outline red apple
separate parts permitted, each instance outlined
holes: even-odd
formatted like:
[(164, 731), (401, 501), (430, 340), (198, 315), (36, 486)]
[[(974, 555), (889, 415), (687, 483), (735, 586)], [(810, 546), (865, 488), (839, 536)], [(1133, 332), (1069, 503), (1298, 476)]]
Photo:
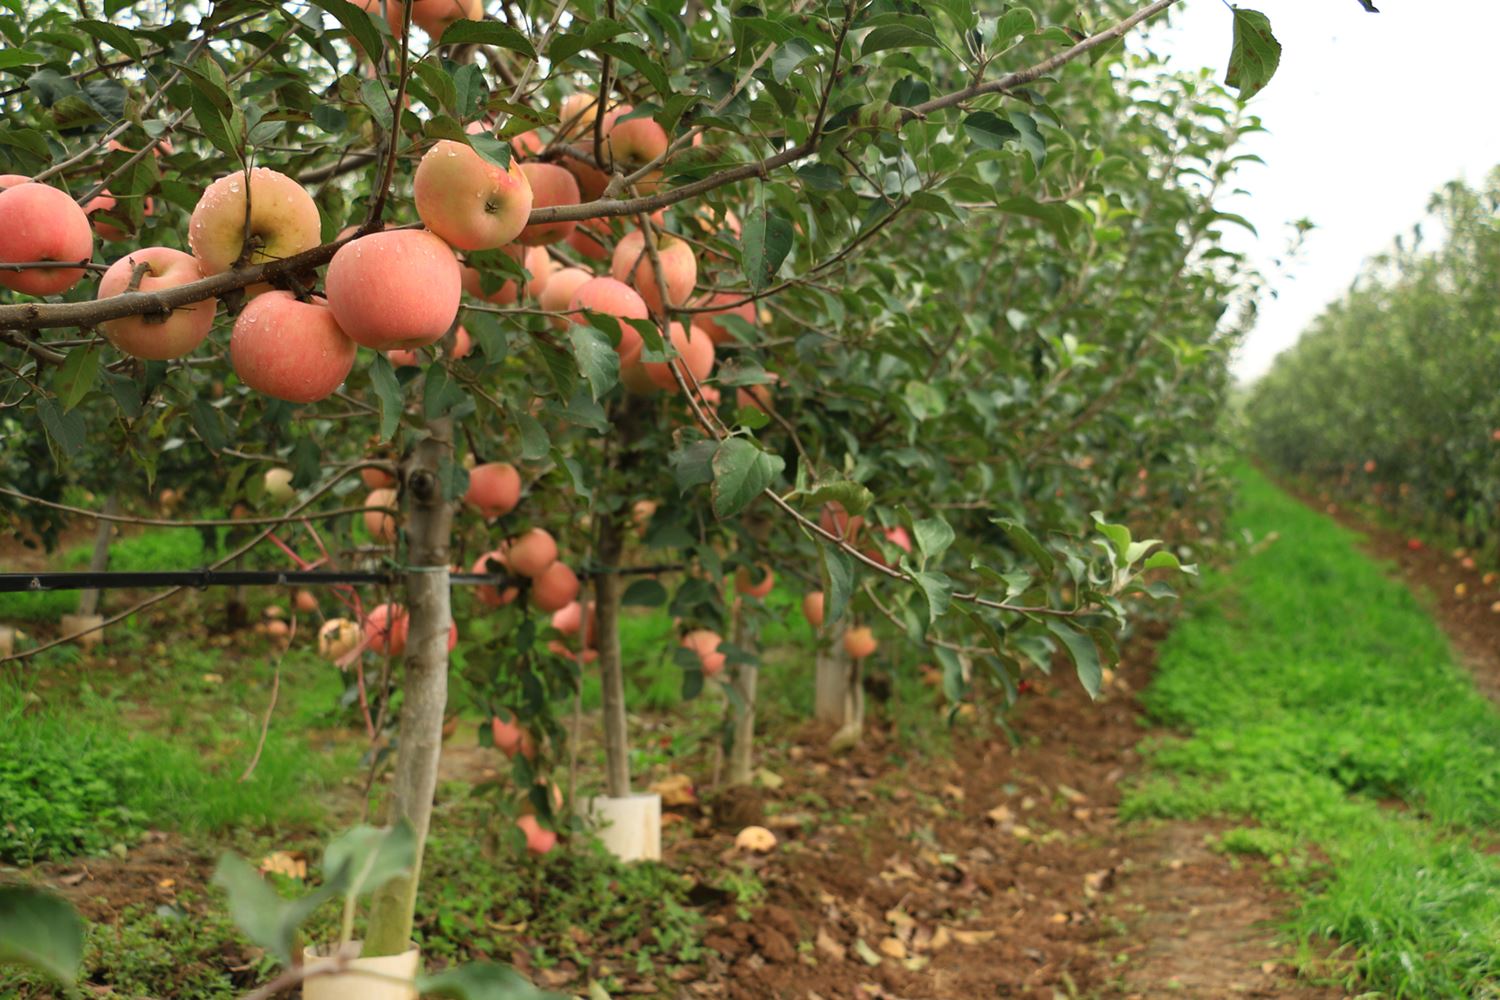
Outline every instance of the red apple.
[[(248, 231), (252, 244), (247, 263), (258, 264), (290, 257), (321, 245), (321, 220), (313, 197), (292, 178), (268, 168), (258, 167), (249, 171), (248, 194), (249, 200)], [(247, 176), (242, 170), (219, 178), (206, 189), (193, 211), (189, 224), (188, 242), (207, 276), (233, 268), (244, 254), (247, 229)]]
[(444, 31), (452, 24), (460, 20), (482, 20), (484, 15), (482, 0), (414, 0), (412, 7), (412, 22), (422, 28), (435, 41), (441, 38)]
[[(449, 360), (458, 360), (468, 355), (472, 349), (472, 341), (470, 336), (463, 327), (459, 325), (454, 332), (454, 343), (453, 350), (448, 355)], [(399, 367), (406, 366), (419, 366), (424, 362), (424, 358), (416, 351), (408, 350), (393, 350), (388, 352), (387, 356), (393, 366)]]
[[(64, 191), (48, 185), (22, 181), (0, 190), (0, 263), (25, 263), (43, 261), (77, 262), (89, 260), (93, 255), (94, 234), (86, 214)], [(81, 267), (43, 268), (16, 271), (0, 271), (0, 286), (34, 296), (56, 295), (71, 288), (84, 275)]]
[[(592, 278), (578, 287), (568, 308), (569, 313), (581, 314), (571, 318), (576, 322), (585, 322), (586, 318), (580, 313), (591, 312), (623, 319), (647, 319), (649, 315), (643, 298), (625, 284), (614, 278)], [(639, 332), (627, 322), (619, 323), (621, 339), (617, 349), (623, 367), (636, 364), (643, 346), (643, 341)]]
[[(218, 300), (208, 299), (175, 308), (166, 318), (149, 315), (127, 316), (101, 322), (100, 329), (115, 347), (129, 355), (148, 360), (165, 360), (185, 356), (197, 348), (211, 331)], [(127, 291), (138, 268), (142, 271), (135, 290), (143, 292), (162, 291), (200, 280), (203, 276), (198, 260), (188, 253), (165, 247), (148, 247), (134, 252), (111, 265), (100, 280), (97, 298), (108, 298)]]
[(846, 652), (854, 659), (863, 659), (873, 654), (878, 649), (878, 644), (870, 628), (866, 626), (860, 626), (847, 629), (843, 641)]
[(543, 529), (533, 528), (510, 542), (507, 551), (509, 565), (516, 573), (529, 578), (535, 579), (557, 560), (558, 554), (557, 545), (550, 533)]
[[(503, 589), (494, 585), (482, 585), (475, 588), (476, 597), (482, 605), (491, 608), (497, 608), (513, 602), (519, 594), (519, 589), (511, 585)], [(491, 575), (508, 572), (509, 567), (505, 551), (495, 550), (478, 557), (470, 571), (475, 574)]]
[(344, 333), (327, 303), (320, 296), (303, 303), (290, 291), (272, 290), (256, 297), (245, 306), (234, 326), (230, 343), (230, 360), (241, 382), (264, 395), (294, 403), (309, 403), (326, 398), (338, 389), (353, 367), (357, 352), (356, 344)]
[[(520, 168), (527, 178), (533, 195), (532, 208), (537, 209), (556, 206), (579, 204), (581, 197), (577, 180), (567, 169), (553, 164), (532, 162), (521, 164)], [(535, 247), (565, 240), (578, 225), (574, 220), (525, 226), (517, 238), (518, 242)]]
[(704, 306), (725, 304), (725, 308), (694, 314), (694, 323), (702, 328), (713, 340), (716, 345), (735, 340), (735, 335), (720, 321), (720, 317), (735, 316), (752, 325), (756, 319), (754, 302), (743, 301), (744, 296), (726, 292), (716, 292), (709, 296), (696, 300), (695, 305)]
[(396, 477), (382, 469), (373, 467), (362, 468), (360, 474), (365, 486), (369, 489), (391, 488), (397, 485)]
[(566, 243), (586, 259), (597, 261), (604, 261), (611, 259), (611, 249), (605, 241), (612, 233), (607, 219), (595, 218), (583, 220), (568, 236)]
[(604, 153), (606, 164), (617, 164), (625, 173), (629, 173), (662, 156), (667, 152), (670, 141), (665, 129), (653, 119), (644, 115), (621, 120), (634, 111), (630, 105), (622, 105), (608, 113), (605, 120)]
[(646, 362), (641, 366), (653, 384), (660, 389), (676, 389), (677, 383), (672, 371), (673, 366), (677, 367), (690, 387), (695, 380), (700, 383), (707, 379), (714, 365), (715, 353), (713, 343), (705, 333), (694, 326), (684, 331), (682, 324), (674, 322), (670, 327), (670, 343), (680, 356), (672, 362)]
[(399, 604), (380, 604), (370, 610), (362, 622), (363, 635), (368, 639), (367, 648), (378, 654), (387, 654), (399, 657), (405, 651), (409, 627), (409, 617), (405, 609)]
[(825, 599), (822, 591), (812, 591), (805, 595), (802, 604), (803, 613), (808, 622), (816, 629), (821, 628), (823, 624), (825, 615)]
[(722, 641), (721, 637), (711, 630), (699, 629), (687, 633), (681, 640), (681, 645), (693, 651), (699, 657), (704, 675), (711, 677), (716, 676), (724, 670), (726, 655), (717, 651)]
[[(566, 267), (552, 273), (538, 298), (538, 303), (541, 309), (551, 312), (565, 312), (579, 288), (594, 277), (589, 271), (578, 267)], [(551, 316), (548, 321), (557, 329), (565, 329), (569, 321), (565, 316)]]
[(504, 516), (514, 510), (520, 499), (522, 484), (520, 475), (511, 464), (502, 462), (480, 464), (470, 471), (468, 490), (464, 497), (464, 502), (484, 517), (489, 518)]
[[(394, 516), (379, 510), (368, 510), (363, 513), (363, 518), (366, 529), (372, 539), (389, 544), (394, 543), (397, 537), (397, 524)], [(368, 493), (363, 506), (370, 508), (398, 508), (398, 498), (395, 489), (377, 489)]]
[(413, 192), (419, 216), (427, 227), (458, 250), (478, 250), (498, 248), (515, 240), (524, 228), (533, 204), (533, 195), (525, 174), (515, 161), (505, 170), (486, 160), (465, 143), (442, 139), (421, 159), (413, 178)]
[(756, 567), (756, 575), (753, 575), (748, 567), (742, 567), (737, 571), (735, 581), (737, 590), (740, 594), (762, 600), (769, 595), (774, 586), (775, 579), (774, 574), (769, 566), (762, 564)]
[(517, 819), (516, 824), (525, 834), (527, 851), (531, 854), (537, 856), (544, 856), (555, 848), (559, 836), (553, 831), (543, 828), (535, 816), (531, 815), (524, 815)]
[[(632, 284), (653, 314), (662, 315), (664, 311), (655, 271), (641, 230), (634, 230), (623, 237), (616, 246), (612, 259), (611, 272), (614, 279)], [(657, 246), (657, 255), (665, 275), (668, 302), (674, 307), (685, 304), (692, 292), (697, 279), (697, 262), (692, 249), (685, 241), (669, 234), (659, 234)]]
[(450, 248), (433, 233), (419, 230), (396, 230), (370, 234), (341, 246), (329, 264), (325, 282), (329, 306), (343, 331), (359, 344), (378, 350), (420, 347), (437, 341), (454, 325), (461, 295), (460, 267)]
[(561, 561), (555, 561), (534, 577), (532, 588), (532, 602), (540, 610), (546, 612), (558, 612), (574, 602), (580, 590), (580, 581), (571, 568)]

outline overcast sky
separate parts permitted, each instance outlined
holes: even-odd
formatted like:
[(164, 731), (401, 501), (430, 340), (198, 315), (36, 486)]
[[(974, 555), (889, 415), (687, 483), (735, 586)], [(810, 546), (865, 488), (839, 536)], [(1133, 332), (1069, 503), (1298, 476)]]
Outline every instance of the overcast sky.
[[(1241, 6), (1266, 12), (1283, 47), (1280, 69), (1270, 85), (1250, 102), (1270, 134), (1252, 138), (1246, 148), (1266, 159), (1266, 167), (1249, 166), (1240, 181), (1253, 195), (1223, 206), (1249, 218), (1261, 235), (1233, 237), (1263, 265), (1286, 249), (1290, 221), (1307, 216), (1320, 228), (1310, 234), (1299, 264), (1277, 283), (1278, 300), (1266, 299), (1258, 325), (1239, 354), (1235, 371), (1247, 381), (1260, 375), (1327, 303), (1341, 296), (1366, 260), (1423, 218), (1430, 193), (1457, 176), (1478, 183), (1500, 160), (1500, 131), (1495, 116), (1500, 4), (1492, 0), (1375, 0), (1382, 13), (1366, 14), (1356, 0), (1246, 0)], [(1214, 66), (1221, 80), (1231, 44), (1231, 15), (1222, 0), (1187, 0), (1170, 29), (1153, 31), (1152, 46), (1185, 66)]]

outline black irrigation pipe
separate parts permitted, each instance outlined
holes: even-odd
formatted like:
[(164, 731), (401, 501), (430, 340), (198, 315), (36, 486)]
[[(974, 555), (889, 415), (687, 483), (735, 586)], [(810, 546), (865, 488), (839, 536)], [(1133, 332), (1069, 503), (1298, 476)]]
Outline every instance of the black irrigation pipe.
[[(403, 579), (405, 573), (399, 569), (364, 571), (238, 571), (205, 569), (176, 571), (0, 573), (0, 593), (179, 587), (206, 588), (216, 586), (286, 586), (395, 585)], [(450, 583), (459, 586), (515, 586), (527, 582), (504, 574), (450, 573)], [(683, 568), (677, 564), (635, 567), (617, 567), (612, 572), (634, 575), (674, 571)], [(580, 576), (601, 575), (605, 570), (595, 570)]]

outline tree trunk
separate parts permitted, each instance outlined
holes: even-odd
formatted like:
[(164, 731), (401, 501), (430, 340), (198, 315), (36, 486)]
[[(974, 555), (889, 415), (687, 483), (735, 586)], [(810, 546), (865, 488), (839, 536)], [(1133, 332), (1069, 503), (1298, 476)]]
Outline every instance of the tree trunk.
[[(740, 663), (735, 668), (734, 686), (741, 702), (738, 714), (734, 720), (733, 738), (729, 755), (727, 779), (729, 785), (749, 785), (752, 781), (753, 757), (758, 667), (751, 663)], [(743, 619), (743, 606), (736, 601), (734, 626), (732, 630), (733, 644), (746, 653), (753, 653), (752, 643), (747, 637)]]
[(410, 943), (423, 851), (430, 824), (441, 748), (448, 678), (448, 639), (451, 621), (449, 551), (453, 506), (444, 498), (438, 469), (453, 457), (452, 424), (447, 418), (430, 422), (427, 437), (415, 449), (406, 474), (408, 565), (405, 582), (409, 626), (397, 755), (386, 821), (408, 820), (415, 831), (418, 848), (411, 875), (393, 880), (376, 893), (372, 901), (364, 956), (400, 954)]
[(629, 747), (622, 659), (619, 632), (621, 578), (618, 569), (624, 541), (622, 525), (615, 513), (600, 513), (599, 518), (599, 541), (598, 554), (601, 573), (596, 579), (595, 590), (597, 603), (598, 647), (602, 686), (603, 716), (605, 736), (607, 794), (614, 799), (630, 795)]
[(863, 726), (863, 695), (857, 666), (844, 650), (841, 631), (826, 648), (820, 649), (816, 657), (815, 718), (842, 727), (851, 724)]
[[(115, 522), (103, 519), (96, 521), (96, 533), (89, 568), (91, 573), (102, 573), (108, 569), (109, 559), (109, 549)], [(78, 614), (85, 616), (92, 616), (100, 613), (101, 605), (101, 592), (98, 588), (81, 591), (79, 601)], [(116, 493), (112, 490), (104, 502), (103, 513), (112, 516), (118, 514), (120, 507)]]

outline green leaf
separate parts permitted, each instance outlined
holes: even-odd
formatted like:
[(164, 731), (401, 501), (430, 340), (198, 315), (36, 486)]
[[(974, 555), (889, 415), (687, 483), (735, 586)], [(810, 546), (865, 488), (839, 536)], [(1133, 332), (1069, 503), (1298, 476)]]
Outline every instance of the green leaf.
[(1269, 18), (1261, 12), (1235, 8), (1233, 12), (1233, 43), (1225, 80), (1227, 86), (1235, 88), (1242, 100), (1252, 97), (1268, 84), (1277, 70), (1281, 56), (1281, 45), (1272, 32)]
[(550, 439), (543, 425), (531, 415), (524, 413), (517, 413), (516, 420), (522, 445), (520, 457), (526, 461), (536, 461), (546, 456), (551, 446)]
[(808, 59), (815, 55), (816, 51), (812, 45), (800, 38), (792, 37), (778, 47), (772, 58), (772, 74), (778, 83), (784, 83)]
[(73, 984), (82, 961), (85, 931), (84, 922), (72, 906), (59, 896), (26, 886), (0, 886), (0, 964), (15, 963), (29, 967), (63, 983)]
[(264, 948), (285, 965), (290, 965), (297, 931), (303, 921), (317, 908), (338, 894), (337, 886), (326, 885), (296, 900), (282, 899), (249, 862), (236, 855), (226, 853), (221, 859), (212, 882), (226, 892), (230, 916), (250, 940)]
[(416, 836), (411, 823), (404, 818), (392, 827), (384, 828), (357, 826), (330, 842), (325, 851), (322, 866), (327, 884), (337, 885), (343, 895), (357, 897), (375, 891), (396, 877), (409, 873), (416, 862)]
[(805, 504), (817, 509), (830, 502), (839, 502), (851, 517), (862, 514), (874, 503), (874, 494), (861, 484), (847, 480), (818, 483), (803, 498)]
[(718, 448), (717, 442), (710, 440), (700, 440), (671, 452), (668, 459), (679, 491), (684, 494), (693, 487), (712, 482), (714, 476), (713, 461)]
[(201, 398), (192, 400), (188, 408), (194, 428), (206, 446), (213, 451), (219, 451), (227, 447), (229, 442), (224, 425), (223, 413), (206, 400)]
[(999, 150), (1003, 148), (1005, 143), (1020, 138), (1020, 131), (1014, 126), (994, 112), (988, 111), (977, 111), (966, 116), (963, 122), (964, 129), (971, 141), (984, 149)]
[(714, 477), (711, 493), (714, 512), (718, 518), (731, 517), (744, 509), (764, 490), (769, 486), (785, 467), (784, 459), (766, 453), (750, 440), (738, 436), (724, 440), (717, 448), (712, 462)]
[(100, 371), (101, 352), (95, 347), (71, 350), (54, 378), (53, 385), (65, 410), (72, 410), (95, 385)]
[(744, 221), (741, 239), (741, 265), (752, 291), (759, 292), (769, 285), (791, 249), (794, 233), (792, 222), (771, 209), (762, 199)]
[(530, 41), (521, 32), (498, 20), (477, 20), (461, 19), (451, 24), (443, 33), (439, 43), (444, 46), (460, 44), (473, 44), (493, 46), (514, 51), (530, 59), (535, 59), (537, 55)]
[(425, 997), (447, 998), (451, 1000), (566, 1000), (561, 995), (540, 990), (513, 968), (495, 963), (469, 963), (451, 968), (434, 975), (420, 975), (417, 980), (418, 992)]
[(995, 205), (999, 211), (1030, 217), (1042, 222), (1064, 247), (1069, 245), (1073, 233), (1082, 221), (1080, 214), (1070, 206), (1059, 203), (1041, 203), (1029, 198), (1017, 196), (1006, 199)]
[(831, 623), (839, 620), (845, 613), (852, 595), (854, 576), (854, 563), (847, 553), (831, 544), (820, 544), (819, 549), (823, 571), (823, 588), (825, 595), (825, 621)]
[(1092, 699), (1098, 699), (1102, 682), (1102, 668), (1098, 650), (1092, 637), (1066, 621), (1050, 616), (1045, 622), (1046, 627), (1061, 641), (1074, 665), (1078, 678)]
[(914, 522), (913, 527), (916, 542), (918, 549), (927, 561), (938, 560), (952, 544), (956, 537), (954, 530), (945, 519), (938, 517)]
[(60, 454), (66, 456), (76, 454), (84, 447), (86, 436), (85, 420), (80, 412), (63, 412), (53, 399), (42, 397), (37, 400), (37, 411), (47, 434)]
[(1008, 119), (1018, 132), (1021, 144), (1031, 155), (1035, 167), (1038, 171), (1045, 165), (1047, 154), (1046, 142), (1039, 132), (1035, 119), (1030, 115), (1017, 110), (1008, 114)]
[(618, 383), (620, 370), (620, 358), (607, 337), (600, 331), (591, 327), (573, 324), (568, 331), (569, 342), (580, 372), (588, 383), (595, 402), (601, 399)]
[(902, 23), (884, 25), (874, 28), (866, 35), (861, 48), (861, 58), (883, 50), (941, 46), (930, 21), (923, 17), (907, 16), (902, 18)]
[(1126, 525), (1118, 524), (1112, 524), (1105, 521), (1101, 512), (1096, 511), (1091, 513), (1098, 530), (1108, 538), (1112, 546), (1122, 563), (1127, 562), (1127, 554), (1131, 544), (1131, 533)]
[(954, 588), (952, 580), (944, 574), (933, 572), (919, 572), (914, 575), (914, 579), (921, 590), (928, 606), (927, 624), (930, 626), (946, 613), (950, 605)]
[(1054, 571), (1055, 564), (1052, 556), (1023, 525), (1009, 519), (995, 518), (990, 520), (1003, 530), (1014, 547), (1037, 563), (1041, 569), (1043, 577), (1050, 577)]
[(445, 110), (455, 111), (457, 106), (457, 89), (452, 77), (440, 66), (424, 60), (415, 63), (412, 69)]
[(383, 40), (369, 13), (346, 0), (314, 0), (316, 5), (334, 16), (343, 27), (348, 30), (368, 58), (378, 65), (382, 57), (384, 50)]
[(46, 57), (41, 53), (26, 49), (12, 48), (0, 49), (0, 70), (27, 65), (37, 65), (46, 61)]
[(142, 54), (139, 44), (131, 33), (123, 27), (106, 22), (94, 20), (79, 20), (76, 25), (91, 36), (109, 45), (118, 51), (139, 61)]
[(669, 99), (673, 94), (670, 79), (665, 71), (652, 56), (638, 46), (624, 42), (609, 42), (595, 46), (595, 50), (603, 54), (608, 54), (632, 67), (646, 79), (663, 99)]
[(658, 581), (649, 579), (640, 579), (632, 582), (621, 597), (621, 604), (627, 606), (650, 607), (657, 607), (666, 603), (668, 596), (666, 589)]
[(381, 440), (390, 440), (398, 426), (404, 410), (404, 401), (402, 389), (396, 377), (392, 366), (384, 353), (376, 352), (369, 369), (372, 387), (380, 403), (380, 423), (379, 436)]

